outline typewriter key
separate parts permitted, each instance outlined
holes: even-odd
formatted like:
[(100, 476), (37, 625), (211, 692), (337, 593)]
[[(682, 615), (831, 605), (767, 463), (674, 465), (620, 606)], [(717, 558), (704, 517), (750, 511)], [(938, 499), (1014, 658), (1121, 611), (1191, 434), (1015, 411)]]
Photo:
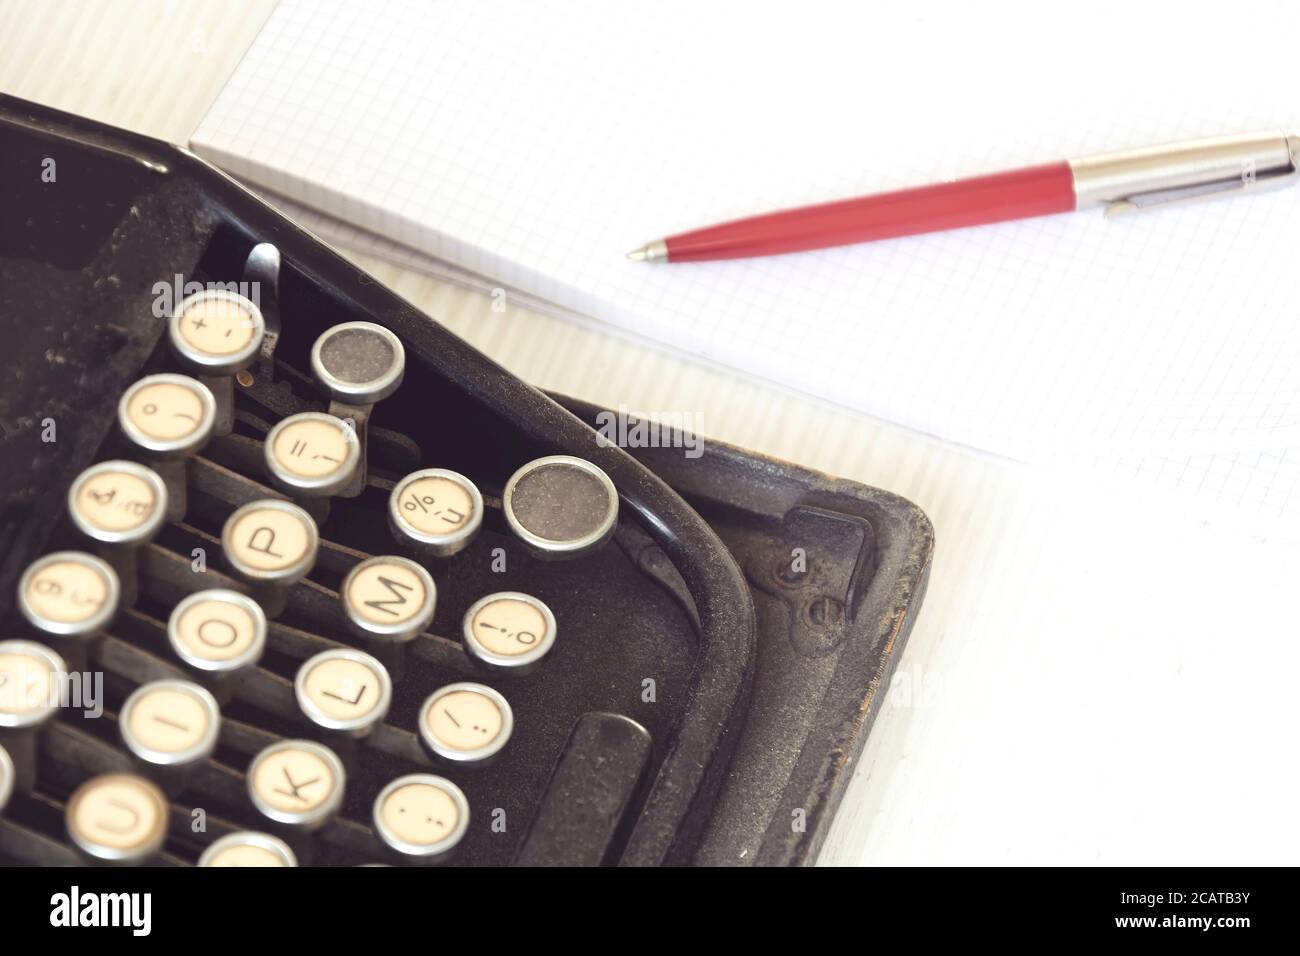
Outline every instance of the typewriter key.
[(0, 746), (0, 814), (3, 814), (14, 789), (15, 777), (15, 771), (13, 763), (8, 753), (3, 746)]
[(82, 784), (70, 797), (65, 814), (67, 833), (77, 847), (94, 861), (121, 864), (139, 864), (147, 862), (159, 852), (165, 839), (170, 808), (162, 791), (150, 781), (134, 774), (113, 773), (95, 777)]
[(224, 836), (210, 844), (202, 854), (198, 862), (199, 867), (298, 867), (297, 858), (289, 846), (281, 840), (271, 835), (254, 831), (238, 831)]
[(463, 766), (487, 766), (509, 740), (513, 727), (512, 709), (506, 699), (493, 689), (478, 683), (462, 682), (442, 687), (427, 698), (420, 710), (418, 730), (422, 745), (431, 758), (437, 761)]
[(331, 327), (318, 337), (312, 348), (310, 360), (313, 374), (335, 400), (355, 406), (372, 405), (392, 395), (401, 384), (404, 372), (404, 348), (396, 335), (382, 326), (370, 322), (352, 321)]
[(420, 553), (443, 557), (454, 555), (468, 545), (480, 530), (483, 514), (483, 504), (480, 492), (468, 478), (448, 469), (432, 468), (411, 473), (396, 484), (389, 498), (389, 525), (396, 538)]
[(69, 695), (70, 685), (67, 679), (67, 668), (61, 657), (44, 645), (24, 640), (0, 640), (0, 742), (8, 751), (13, 763), (16, 786), (24, 793), (30, 790), (36, 778), (36, 751), (38, 731), (56, 712), (62, 701), (74, 702)]
[(183, 788), (188, 770), (211, 755), (216, 743), (221, 719), (217, 702), (207, 690), (189, 681), (175, 680), (159, 680), (142, 685), (128, 697), (119, 716), (119, 731), (125, 745), (140, 764), (154, 775), (167, 790), (177, 794)]
[(175, 606), (168, 620), (168, 637), (172, 650), (189, 669), (195, 672), (219, 700), (229, 700), (231, 679), (257, 665), (266, 645), (267, 620), (259, 604), (247, 596), (230, 590), (210, 589), (188, 595)]
[(43, 639), (77, 670), (84, 669), (88, 656), (88, 647), (100, 636), (116, 614), (119, 598), (119, 581), (111, 566), (100, 558), (83, 552), (66, 551), (48, 554), (29, 565), (19, 581), (17, 603), (23, 615), (41, 634)]
[(112, 460), (93, 465), (82, 472), (73, 482), (68, 492), (68, 508), (74, 524), (84, 535), (100, 543), (102, 556), (112, 564), (118, 576), (121, 603), (128, 606), (134, 603), (136, 591), (136, 547), (152, 539), (164, 522), (167, 510), (167, 492), (163, 481), (153, 470), (137, 463), (123, 460)]
[(162, 478), (167, 489), (167, 521), (179, 521), (186, 512), (186, 459), (201, 450), (211, 436), (215, 420), (215, 400), (210, 390), (198, 380), (184, 375), (158, 374), (138, 380), (123, 395), (118, 406), (119, 427), (141, 452), (154, 461), (154, 469)]
[(348, 424), (336, 416), (315, 412), (305, 412), (280, 420), (268, 433), (264, 448), (267, 471), (276, 486), (289, 494), (303, 496), (327, 496), (337, 493), (351, 481), (360, 464), (360, 447), (357, 436)]
[(308, 514), (295, 504), (279, 500), (265, 499), (247, 504), (236, 510), (227, 520), (222, 530), (222, 544), (227, 563), (236, 576), (255, 587), (257, 600), (268, 617), (275, 617), (284, 607), (284, 589), (305, 577), (315, 563), (319, 540), (316, 524)]
[(402, 382), (405, 357), (400, 339), (386, 328), (373, 323), (357, 321), (331, 327), (318, 337), (311, 350), (311, 365), (314, 376), (331, 397), (330, 414), (352, 422), (359, 443), (361, 464), (351, 480), (336, 493), (343, 497), (354, 497), (364, 491), (369, 422), (374, 404), (393, 394)]
[(345, 617), (351, 630), (366, 641), (373, 653), (396, 675), (401, 675), (405, 645), (422, 633), (433, 621), (436, 603), (436, 587), (428, 571), (414, 561), (398, 556), (377, 556), (358, 563), (346, 576), (340, 587), (340, 595)]
[(342, 804), (345, 784), (345, 769), (336, 754), (328, 748), (309, 740), (286, 740), (266, 747), (254, 758), (247, 772), (247, 785), (253, 805), (267, 818), (283, 826), (288, 833), (304, 834), (317, 830), (331, 819)]
[(383, 841), (403, 862), (424, 864), (439, 862), (448, 858), (462, 839), (468, 828), (470, 812), (468, 802), (460, 788), (445, 778), (430, 774), (413, 774), (391, 781), (379, 794), (375, 801), (373, 814), (374, 826)]
[(556, 638), (556, 621), (549, 607), (537, 598), (518, 592), (499, 592), (482, 598), (470, 607), (463, 620), (462, 634), (466, 650), (470, 656), (489, 669), (517, 673), (526, 673), (533, 669), (550, 650)]
[(536, 557), (551, 560), (575, 558), (589, 553), (603, 545), (616, 531), (619, 503), (618, 494), (612, 482), (602, 469), (587, 461), (572, 456), (556, 455), (535, 460), (518, 469), (507, 483), (502, 495), (502, 506), (509, 528)]
[(229, 434), (233, 426), (233, 376), (253, 363), (259, 354), (265, 329), (265, 321), (257, 305), (244, 296), (225, 290), (206, 290), (187, 297), (174, 310), (169, 327), (169, 336), (172, 347), (187, 369), (199, 375), (214, 397), (216, 411), (213, 432), (217, 435)]
[(318, 654), (307, 660), (298, 670), (294, 684), (295, 694), (300, 707), (310, 720), (326, 730), (355, 738), (363, 737), (386, 716), (391, 702), (392, 686), (388, 672), (380, 662), (370, 655), (354, 649), (333, 649)]

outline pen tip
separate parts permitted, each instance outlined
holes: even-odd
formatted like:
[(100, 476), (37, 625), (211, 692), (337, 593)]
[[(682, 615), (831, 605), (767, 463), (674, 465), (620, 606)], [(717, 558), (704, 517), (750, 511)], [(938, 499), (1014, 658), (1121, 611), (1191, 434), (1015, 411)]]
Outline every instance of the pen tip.
[(662, 261), (667, 260), (668, 254), (666, 243), (662, 240), (657, 240), (640, 247), (627, 253), (627, 258), (634, 261)]

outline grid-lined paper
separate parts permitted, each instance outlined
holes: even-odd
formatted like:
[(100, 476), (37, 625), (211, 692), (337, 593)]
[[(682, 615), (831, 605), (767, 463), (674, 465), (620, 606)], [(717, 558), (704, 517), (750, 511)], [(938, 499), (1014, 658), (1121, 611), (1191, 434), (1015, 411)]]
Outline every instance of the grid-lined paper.
[(1031, 459), (1086, 455), (1115, 470), (1292, 513), (1300, 423), (1300, 323), (1296, 323), (1300, 189), (1105, 221), (1091, 212), (778, 258), (662, 267), (628, 262), (622, 253), (648, 239), (739, 215), (1164, 140), (1300, 126), (1292, 63), (1300, 10), (1278, 2), (1226, 17), (1220, 4), (1180, 4), (1176, 15), (1130, 3), (1091, 3), (1063, 36), (1057, 14), (1040, 5), (864, 4), (509, 2), (282, 2), (193, 139), (195, 150), (244, 179), (400, 246), (550, 303), (729, 366), (959, 442)]

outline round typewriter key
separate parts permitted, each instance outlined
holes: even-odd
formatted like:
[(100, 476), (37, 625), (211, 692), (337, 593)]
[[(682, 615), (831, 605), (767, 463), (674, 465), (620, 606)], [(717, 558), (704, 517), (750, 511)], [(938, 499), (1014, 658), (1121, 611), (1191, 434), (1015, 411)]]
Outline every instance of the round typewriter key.
[(216, 743), (221, 719), (217, 702), (208, 691), (196, 684), (180, 680), (159, 680), (142, 685), (128, 697), (119, 716), (119, 729), (123, 742), (139, 763), (161, 775), (163, 781), (178, 792), (184, 786), (186, 770), (210, 757)]
[(468, 828), (470, 812), (468, 802), (460, 788), (445, 778), (430, 774), (413, 774), (393, 780), (379, 794), (375, 801), (373, 815), (375, 828), (382, 839), (405, 863), (433, 863), (446, 859), (461, 841)]
[(15, 771), (13, 763), (8, 753), (3, 746), (0, 746), (0, 814), (2, 814), (13, 792), (15, 780)]
[(509, 527), (531, 553), (544, 559), (569, 559), (587, 554), (603, 545), (616, 531), (619, 502), (617, 490), (603, 470), (586, 460), (570, 456), (556, 455), (535, 460), (521, 467), (508, 481), (502, 495), (502, 507)]
[(284, 588), (304, 578), (315, 563), (319, 540), (316, 525), (310, 516), (297, 505), (279, 500), (266, 499), (249, 503), (236, 510), (225, 523), (222, 534), (223, 549), (228, 565), (238, 577), (259, 588), (257, 598), (268, 616), (275, 616), (284, 606)]
[(141, 379), (130, 387), (119, 402), (118, 419), (121, 430), (143, 453), (155, 461), (154, 468), (163, 480), (168, 492), (167, 519), (175, 521), (183, 517), (186, 510), (186, 458), (202, 449), (212, 434), (216, 412), (215, 400), (211, 391), (198, 380), (184, 375), (158, 374)]
[(298, 861), (290, 847), (283, 841), (271, 835), (254, 831), (238, 831), (220, 838), (208, 846), (198, 861), (199, 867), (298, 867)]
[(318, 654), (304, 662), (297, 673), (294, 686), (297, 700), (304, 713), (319, 727), (356, 737), (363, 737), (386, 716), (391, 702), (392, 686), (387, 669), (371, 655), (352, 649), (333, 649)]
[(226, 589), (210, 589), (188, 595), (175, 606), (168, 620), (168, 638), (172, 649), (186, 666), (200, 675), (219, 698), (228, 699), (230, 678), (254, 667), (261, 658), (266, 643), (267, 621), (260, 605), (248, 596)]
[(185, 298), (174, 310), (169, 327), (169, 338), (174, 351), (186, 366), (200, 376), (213, 394), (216, 407), (214, 434), (228, 435), (233, 423), (233, 386), (231, 376), (252, 364), (259, 354), (265, 332), (265, 320), (257, 305), (244, 296), (225, 290), (205, 290)]
[(513, 727), (512, 711), (506, 699), (494, 689), (477, 683), (461, 682), (442, 687), (427, 698), (420, 710), (418, 730), (422, 745), (434, 760), (464, 766), (485, 766), (496, 756), (509, 740)]
[(412, 640), (427, 628), (433, 620), (436, 603), (436, 587), (427, 570), (410, 559), (396, 556), (376, 556), (358, 563), (346, 576), (340, 588), (340, 595), (350, 627), (358, 636), (383, 642), (402, 643)]
[(123, 433), (145, 452), (161, 457), (183, 457), (201, 450), (211, 436), (216, 404), (210, 390), (199, 381), (188, 376), (168, 373), (149, 376), (136, 382), (123, 394), (118, 407), (118, 422)]
[(370, 649), (399, 681), (404, 669), (405, 645), (422, 633), (432, 623), (436, 605), (436, 587), (427, 570), (410, 559), (396, 556), (377, 556), (356, 564), (339, 587), (345, 618), (351, 630), (366, 641)]
[(161, 849), (167, 830), (169, 807), (165, 796), (155, 784), (140, 776), (124, 773), (113, 773), (95, 777), (82, 784), (70, 797), (65, 814), (67, 832), (70, 838), (82, 852), (96, 861), (125, 864), (145, 863)]
[(149, 540), (163, 523), (166, 507), (166, 489), (158, 475), (150, 469), (134, 462), (116, 460), (99, 463), (83, 471), (69, 489), (68, 504), (71, 517), (80, 531), (90, 538), (108, 545), (133, 545)]
[(467, 477), (446, 469), (435, 468), (418, 471), (408, 475), (396, 484), (389, 498), (389, 524), (395, 536), (419, 552), (445, 557), (455, 554), (468, 545), (480, 530), (483, 514), (483, 504), (480, 492)]
[(134, 603), (136, 591), (136, 556), (133, 548), (152, 539), (165, 520), (168, 506), (166, 487), (156, 471), (134, 462), (114, 460), (100, 463), (85, 470), (74, 480), (68, 494), (68, 507), (73, 522), (82, 533), (101, 544), (101, 553), (113, 566), (119, 578), (119, 601), (128, 606)]
[(482, 598), (470, 607), (465, 616), (462, 631), (465, 647), (470, 656), (490, 669), (526, 674), (549, 652), (556, 638), (556, 621), (549, 607), (537, 598), (518, 592), (499, 592)]
[(311, 352), (311, 366), (314, 375), (335, 400), (358, 406), (372, 405), (393, 394), (400, 385), (404, 374), (404, 348), (396, 335), (380, 325), (361, 321), (354, 321), (333, 326), (316, 339)]
[(117, 575), (106, 561), (84, 552), (64, 551), (47, 555), (30, 564), (19, 581), (17, 603), (23, 615), (61, 655), (79, 669), (85, 666), (88, 645), (101, 635), (117, 612), (120, 589)]
[(310, 740), (285, 740), (267, 747), (255, 757), (247, 772), (247, 782), (251, 800), (258, 810), (269, 819), (299, 833), (314, 831), (325, 824), (338, 811), (343, 799), (346, 776), (342, 763), (332, 750)]
[(339, 418), (324, 413), (306, 412), (288, 417), (276, 424), (268, 434), (264, 447), (267, 470), (275, 485), (288, 493), (305, 496), (328, 496), (340, 490), (351, 480), (359, 466), (361, 454), (358, 439), (351, 426)]
[(67, 666), (59, 655), (44, 645), (24, 640), (0, 640), (0, 743), (8, 750), (14, 765), (14, 776), (18, 788), (25, 792), (31, 789), (36, 777), (36, 751), (38, 731), (56, 712), (62, 702), (75, 703), (68, 694)]

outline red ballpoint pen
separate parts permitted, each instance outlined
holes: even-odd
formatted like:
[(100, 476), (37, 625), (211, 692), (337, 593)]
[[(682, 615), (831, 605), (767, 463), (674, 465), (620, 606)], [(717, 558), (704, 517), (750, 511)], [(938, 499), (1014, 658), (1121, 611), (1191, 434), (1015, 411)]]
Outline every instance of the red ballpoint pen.
[(1287, 185), (1296, 180), (1300, 153), (1300, 133), (1292, 131), (1231, 136), (1111, 153), (764, 214), (694, 230), (649, 243), (627, 254), (637, 261), (684, 262), (775, 255), (1067, 212), (1102, 205), (1110, 215), (1195, 199), (1234, 194), (1263, 187)]

